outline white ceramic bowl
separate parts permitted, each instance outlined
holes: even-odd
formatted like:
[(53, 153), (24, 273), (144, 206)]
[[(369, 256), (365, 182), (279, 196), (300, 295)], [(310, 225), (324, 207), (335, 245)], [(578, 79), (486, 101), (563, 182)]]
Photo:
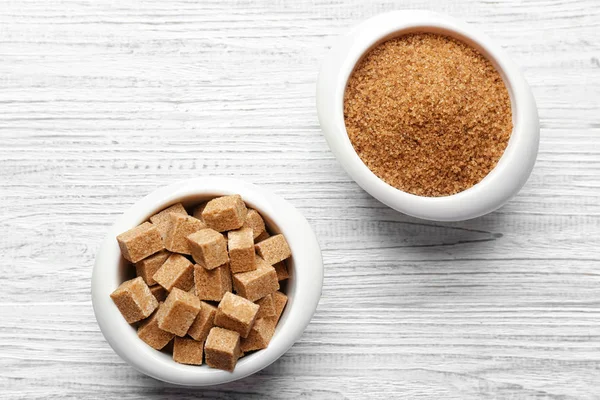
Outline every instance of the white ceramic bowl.
[[(394, 11), (376, 16), (358, 25), (339, 40), (326, 57), (322, 65), (317, 84), (317, 107), (320, 124), (331, 149), (349, 175), (365, 190), (380, 201), (403, 213), (424, 219), (444, 221), (454, 221), (474, 218), (491, 212), (503, 205), (521, 189), (533, 169), (539, 146), (539, 122), (536, 104), (531, 91), (521, 72), (504, 51), (487, 36), (473, 27), (454, 18), (429, 11)], [(496, 166), (482, 181), (465, 191), (446, 197), (422, 197), (398, 190), (377, 177), (362, 161), (356, 153), (348, 137), (345, 126), (343, 112), (344, 93), (348, 79), (357, 63), (373, 47), (387, 40), (412, 32), (430, 32), (444, 34), (458, 39), (474, 47), (490, 60), (502, 77), (509, 93), (512, 104), (513, 131), (506, 150)]]
[[(95, 315), (102, 332), (108, 342), (118, 355), (136, 369), (159, 380), (187, 386), (203, 386), (223, 383), (243, 378), (268, 366), (280, 357), (300, 338), (316, 309), (321, 293), (323, 278), (323, 267), (321, 254), (317, 239), (306, 220), (296, 208), (282, 198), (252, 184), (228, 178), (200, 178), (180, 182), (156, 190), (136, 203), (120, 217), (110, 229), (97, 255), (92, 278), (92, 298)], [(260, 212), (271, 231), (284, 234), (292, 250), (292, 257), (288, 262), (290, 277), (285, 283), (288, 302), (272, 339), (268, 347), (240, 359), (232, 373), (203, 366), (182, 365), (173, 361), (171, 356), (153, 349), (138, 338), (135, 329), (126, 322), (109, 296), (124, 280), (132, 278), (134, 273), (121, 256), (116, 236), (148, 219), (153, 214), (174, 203), (183, 202), (184, 206), (219, 196), (237, 193), (241, 195), (246, 203)]]

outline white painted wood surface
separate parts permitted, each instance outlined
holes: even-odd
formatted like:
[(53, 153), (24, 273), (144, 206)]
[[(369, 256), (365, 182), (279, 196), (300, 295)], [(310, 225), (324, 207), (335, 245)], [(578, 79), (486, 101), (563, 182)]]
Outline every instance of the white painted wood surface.
[[(0, 0), (0, 399), (63, 398), (235, 398), (259, 398), (600, 399), (600, 4), (597, 0), (473, 1), (267, 1), (20, 1)], [(291, 201), (307, 216), (321, 242), (326, 269), (323, 296), (316, 314), (301, 340), (279, 362), (240, 382), (201, 390), (171, 387), (139, 374), (117, 357), (104, 340), (94, 320), (90, 298), (90, 276), (95, 253), (108, 225), (135, 200), (160, 186), (179, 179), (214, 174), (241, 177), (268, 187)], [(335, 37), (357, 22), (375, 14), (398, 8), (425, 8), (451, 14), (480, 27), (502, 45), (523, 68), (538, 100), (542, 129), (541, 151), (534, 173), (521, 193), (500, 211), (473, 221), (447, 224), (420, 221), (396, 213), (371, 198), (349, 179), (328, 149), (317, 123), (314, 94), (318, 65)]]

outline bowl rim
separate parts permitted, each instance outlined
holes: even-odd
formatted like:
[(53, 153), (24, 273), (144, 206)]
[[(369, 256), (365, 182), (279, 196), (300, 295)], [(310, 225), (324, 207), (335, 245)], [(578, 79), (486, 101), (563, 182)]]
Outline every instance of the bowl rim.
[[(97, 254), (91, 281), (93, 309), (100, 328), (108, 343), (120, 357), (140, 372), (162, 381), (185, 386), (208, 386), (234, 381), (255, 373), (271, 364), (284, 354), (301, 336), (315, 312), (321, 295), (323, 280), (323, 267), (321, 251), (316, 237), (308, 222), (294, 206), (279, 196), (265, 189), (248, 182), (230, 178), (212, 177), (202, 177), (177, 182), (155, 190), (128, 208), (116, 221), (108, 231)], [(203, 366), (192, 366), (175, 363), (169, 356), (150, 347), (137, 337), (136, 330), (126, 322), (109, 296), (122, 281), (119, 265), (122, 261), (116, 236), (146, 220), (156, 212), (175, 203), (196, 198), (198, 202), (203, 199), (228, 194), (239, 194), (250, 207), (255, 208), (274, 225), (277, 231), (284, 234), (291, 248), (293, 264), (287, 284), (288, 302), (272, 339), (268, 347), (241, 359), (232, 373)]]
[[(456, 221), (474, 218), (489, 213), (500, 207), (516, 194), (526, 182), (534, 166), (539, 146), (539, 120), (534, 97), (522, 73), (505, 52), (486, 35), (470, 25), (452, 17), (425, 10), (397, 10), (378, 15), (360, 23), (339, 39), (324, 59), (317, 82), (317, 109), (319, 121), (329, 146), (348, 174), (366, 191), (383, 203), (403, 213), (423, 219), (442, 221)], [(502, 77), (510, 95), (513, 118), (513, 130), (506, 149), (497, 164), (484, 179), (472, 187), (453, 195), (440, 197), (425, 197), (404, 192), (386, 183), (374, 174), (362, 161), (355, 151), (346, 132), (343, 114), (343, 102), (347, 81), (356, 65), (367, 52), (378, 44), (391, 38), (414, 32), (431, 32), (445, 34), (458, 39), (475, 48), (491, 61)]]

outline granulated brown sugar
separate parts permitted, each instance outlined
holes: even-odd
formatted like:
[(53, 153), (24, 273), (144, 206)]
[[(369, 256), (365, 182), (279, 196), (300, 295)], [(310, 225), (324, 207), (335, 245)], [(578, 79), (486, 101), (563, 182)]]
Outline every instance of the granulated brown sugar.
[(512, 131), (512, 115), (509, 95), (500, 75), (489, 61), (473, 48), (457, 40), (443, 35), (428, 33), (414, 33), (387, 41), (375, 47), (359, 62), (348, 81), (344, 102), (344, 118), (349, 137), (356, 152), (369, 169), (387, 183), (405, 192), (428, 197), (446, 196), (466, 190), (479, 182), (493, 169), (505, 150)]

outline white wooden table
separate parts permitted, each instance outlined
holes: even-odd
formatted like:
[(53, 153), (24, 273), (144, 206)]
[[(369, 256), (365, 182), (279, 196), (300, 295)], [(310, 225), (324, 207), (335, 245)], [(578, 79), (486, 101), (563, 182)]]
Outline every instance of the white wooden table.
[[(574, 399), (600, 399), (600, 4), (597, 0), (473, 1), (267, 1), (134, 1), (0, 0), (0, 398), (167, 398), (190, 399), (198, 396), (255, 399), (271, 398)], [(90, 301), (90, 277), (95, 254), (109, 224), (136, 200), (156, 188), (176, 180), (204, 175), (238, 176), (264, 186), (287, 198), (305, 214), (319, 237), (325, 263), (325, 282), (320, 306), (301, 340), (281, 359), (258, 374), (235, 383), (201, 390), (172, 387), (142, 375), (123, 362), (106, 343), (95, 322)], [(314, 93), (319, 64), (335, 37), (368, 16), (398, 8), (427, 8), (454, 15), (486, 31), (521, 65), (538, 101), (542, 130), (540, 154), (533, 175), (518, 196), (500, 211), (472, 221), (448, 224), (420, 221), (392, 211), (366, 194), (349, 179), (329, 150), (317, 123)]]

